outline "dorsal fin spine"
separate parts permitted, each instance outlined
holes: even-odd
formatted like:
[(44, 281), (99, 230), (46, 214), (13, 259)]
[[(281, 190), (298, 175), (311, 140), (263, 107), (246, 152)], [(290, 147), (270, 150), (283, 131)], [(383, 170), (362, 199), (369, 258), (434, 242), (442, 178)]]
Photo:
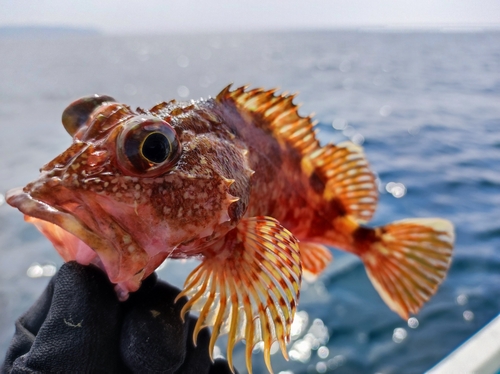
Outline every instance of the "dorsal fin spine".
[(218, 102), (222, 102), (225, 99), (230, 96), (231, 92), (230, 89), (232, 85), (232, 83), (222, 89), (220, 93), (216, 96), (215, 100)]
[(291, 107), (284, 111), (279, 115), (275, 118), (275, 121), (279, 123), (288, 123), (294, 119), (293, 117), (297, 115), (298, 107), (299, 106), (294, 106), (296, 107)]
[(289, 93), (276, 94), (276, 89), (269, 90), (255, 89), (246, 91), (246, 87), (240, 87), (231, 92), (228, 85), (216, 98), (218, 102), (222, 102), (228, 99), (232, 100), (241, 107), (251, 112), (261, 115), (262, 120), (261, 124), (262, 128), (267, 128), (282, 144), (286, 143), (293, 147), (302, 157), (319, 147), (319, 143), (316, 138), (316, 133), (313, 128), (317, 122), (312, 122), (312, 115), (305, 117), (300, 116), (298, 113), (299, 106), (292, 103), (297, 94), (287, 94)]

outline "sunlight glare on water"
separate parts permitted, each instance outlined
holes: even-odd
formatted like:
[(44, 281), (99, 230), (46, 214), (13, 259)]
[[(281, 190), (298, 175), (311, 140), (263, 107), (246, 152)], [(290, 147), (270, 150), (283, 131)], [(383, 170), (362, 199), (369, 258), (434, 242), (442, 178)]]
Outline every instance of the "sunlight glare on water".
[(345, 60), (341, 62), (339, 66), (339, 70), (344, 73), (349, 72), (351, 69), (351, 62), (349, 60)]
[(189, 91), (188, 87), (182, 85), (178, 87), (177, 92), (180, 97), (184, 98), (188, 97), (190, 91)]
[(362, 145), (363, 144), (365, 140), (364, 136), (359, 133), (355, 133), (351, 138), (351, 141), (356, 144), (358, 145)]
[(342, 355), (336, 355), (331, 359), (327, 361), (328, 368), (331, 370), (334, 370), (341, 366), (345, 364), (346, 360), (346, 358)]
[(180, 55), (177, 59), (177, 63), (179, 67), (185, 68), (189, 66), (189, 59), (188, 57), (184, 55)]
[(336, 130), (342, 131), (342, 130), (346, 129), (346, 128), (348, 124), (347, 120), (343, 118), (336, 118), (332, 123), (332, 127)]
[(295, 313), (294, 319), (291, 328), (291, 341), (293, 341), (299, 338), (305, 330), (308, 324), (309, 318), (308, 313), (305, 311), (299, 311)]
[(319, 373), (326, 373), (326, 372), (328, 368), (326, 363), (322, 361), (321, 361), (316, 364), (316, 371)]
[(412, 126), (409, 128), (408, 129), (408, 133), (413, 136), (415, 136), (420, 132), (420, 128), (417, 124), (417, 126)]
[(327, 358), (329, 354), (329, 350), (328, 347), (324, 346), (322, 346), (318, 349), (317, 353), (319, 358), (324, 359), (326, 359)]
[(394, 328), (393, 336), (392, 338), (395, 343), (400, 343), (404, 341), (406, 339), (407, 335), (407, 331), (403, 328), (396, 328), (395, 330)]
[(458, 305), (463, 305), (467, 304), (468, 300), (468, 299), (467, 295), (463, 294), (459, 294), (461, 295), (458, 295), (456, 300)]
[(474, 318), (474, 313), (472, 311), (468, 310), (467, 310), (463, 312), (463, 316), (464, 320), (466, 320), (468, 322), (472, 321)]
[(392, 112), (392, 107), (389, 105), (385, 105), (381, 107), (379, 111), (380, 115), (384, 117), (388, 117)]
[(349, 125), (347, 125), (343, 130), (343, 135), (349, 138), (350, 138), (356, 134), (356, 132), (355, 128)]
[(386, 184), (386, 191), (392, 194), (395, 198), (399, 198), (403, 197), (406, 193), (406, 188), (404, 184), (400, 183), (392, 182), (390, 182)]
[(332, 125), (333, 129), (338, 130), (336, 131), (341, 131), (344, 136), (348, 138), (354, 143), (358, 145), (362, 145), (365, 141), (365, 137), (360, 133), (352, 126), (350, 126), (347, 120), (343, 118), (337, 118), (333, 120)]
[(52, 277), (56, 272), (56, 266), (53, 264), (48, 264), (42, 265), (38, 263), (33, 263), (27, 270), (26, 272), (27, 276), (31, 278), (48, 277)]
[(409, 327), (413, 329), (415, 329), (419, 326), (419, 322), (417, 318), (413, 317), (410, 317), (407, 322)]
[[(328, 329), (320, 318), (318, 318), (313, 321), (306, 334), (301, 338), (296, 340), (294, 344), (291, 347), (289, 354), (290, 358), (295, 361), (299, 361), (305, 363), (311, 359), (312, 351), (322, 349), (318, 354), (325, 355), (325, 359), (329, 353), (322, 346), (326, 345), (329, 340), (329, 336)], [(298, 330), (297, 326), (295, 331)], [(292, 326), (292, 332), (293, 330), (293, 324)]]

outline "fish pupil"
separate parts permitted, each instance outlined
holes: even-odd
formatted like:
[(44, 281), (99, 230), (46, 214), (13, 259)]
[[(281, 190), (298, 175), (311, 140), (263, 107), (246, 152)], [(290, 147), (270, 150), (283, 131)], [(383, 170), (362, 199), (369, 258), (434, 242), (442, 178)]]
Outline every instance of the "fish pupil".
[(158, 132), (154, 132), (146, 137), (143, 143), (142, 148), (142, 153), (145, 158), (149, 161), (153, 163), (161, 163), (166, 160), (171, 150), (170, 143), (166, 136)]

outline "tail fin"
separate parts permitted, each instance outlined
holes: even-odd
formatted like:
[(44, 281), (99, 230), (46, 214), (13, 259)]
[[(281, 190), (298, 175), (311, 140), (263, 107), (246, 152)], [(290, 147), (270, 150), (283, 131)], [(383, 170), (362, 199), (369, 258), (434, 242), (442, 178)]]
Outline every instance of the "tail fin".
[(374, 230), (375, 235), (370, 235), (371, 244), (363, 252), (361, 256), (370, 279), (382, 298), (390, 308), (403, 318), (408, 319), (410, 313), (415, 315), (425, 302), (429, 300), (445, 277), (450, 264), (454, 240), (454, 229), (452, 224), (447, 220), (436, 218), (410, 219), (398, 221)]

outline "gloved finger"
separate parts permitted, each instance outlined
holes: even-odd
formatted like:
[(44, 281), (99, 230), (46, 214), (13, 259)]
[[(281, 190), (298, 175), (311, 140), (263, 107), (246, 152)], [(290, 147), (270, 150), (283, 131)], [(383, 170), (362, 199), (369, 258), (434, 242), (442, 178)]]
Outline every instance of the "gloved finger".
[(180, 290), (163, 282), (157, 282), (150, 290), (146, 288), (136, 294), (132, 294), (126, 304), (126, 309), (124, 313), (120, 346), (122, 358), (126, 366), (134, 372), (154, 372), (175, 373), (184, 362), (186, 355), (187, 326), (182, 321), (180, 312), (186, 300), (179, 300), (176, 304), (174, 301)]
[(54, 287), (55, 277), (53, 277), (38, 300), (31, 306), (29, 310), (16, 321), (15, 326), (15, 333), (7, 352), (6, 357), (0, 372), (11, 372), (15, 360), (19, 357), (29, 352), (37, 335), (39, 330), (46, 318), (52, 301)]
[[(180, 290), (164, 282), (158, 281), (156, 277), (149, 276), (136, 293), (131, 294), (129, 299), (125, 304), (128, 310), (124, 316), (121, 345), (123, 359), (127, 367), (134, 372), (162, 372), (180, 374), (187, 374), (194, 373), (199, 374), (210, 373), (231, 373), (226, 360), (216, 360), (214, 364), (210, 361), (209, 350), (210, 333), (208, 329), (202, 329), (198, 334), (196, 346), (193, 341), (193, 333), (197, 319), (191, 316), (186, 315), (186, 323), (183, 323), (179, 313), (186, 301), (185, 297), (176, 303), (174, 301)], [(152, 281), (157, 282), (151, 287)]]
[(235, 373), (233, 374), (238, 374), (237, 370), (233, 368), (233, 373), (229, 367), (228, 362), (224, 359), (220, 358), (216, 358), (210, 368), (209, 374), (230, 374)]
[(120, 313), (119, 304), (112, 286), (105, 274), (99, 269), (93, 266), (83, 266), (74, 262), (70, 262), (63, 265), (53, 280), (53, 292), (50, 307), (32, 345), (31, 350), (16, 360), (13, 366), (14, 370), (24, 371), (61, 372), (102, 371), (111, 372), (116, 371), (119, 364), (118, 342)]
[(157, 274), (154, 272), (142, 281), (140, 288), (136, 291), (129, 294), (129, 298), (123, 304), (127, 309), (130, 305), (134, 305), (140, 299), (147, 298), (149, 293), (151, 292), (156, 285), (158, 279)]
[(196, 346), (194, 345), (193, 338), (193, 334), (197, 321), (195, 317), (190, 316), (186, 323), (189, 325), (187, 343), (185, 362), (184, 363), (175, 374), (188, 374), (192, 373), (207, 374), (238, 374), (238, 371), (233, 368), (234, 371), (232, 372), (227, 361), (221, 358), (216, 359), (212, 362), (209, 355), (209, 345), (211, 336), (208, 328), (205, 328), (200, 331), (197, 337)]
[(187, 331), (187, 336), (185, 349), (186, 353), (184, 362), (180, 368), (174, 374), (188, 374), (192, 373), (203, 374), (207, 374), (212, 363), (209, 354), (210, 333), (207, 327), (200, 331), (197, 337), (196, 346), (194, 343), (193, 338), (193, 334), (197, 321), (198, 320), (190, 315), (186, 321)]

